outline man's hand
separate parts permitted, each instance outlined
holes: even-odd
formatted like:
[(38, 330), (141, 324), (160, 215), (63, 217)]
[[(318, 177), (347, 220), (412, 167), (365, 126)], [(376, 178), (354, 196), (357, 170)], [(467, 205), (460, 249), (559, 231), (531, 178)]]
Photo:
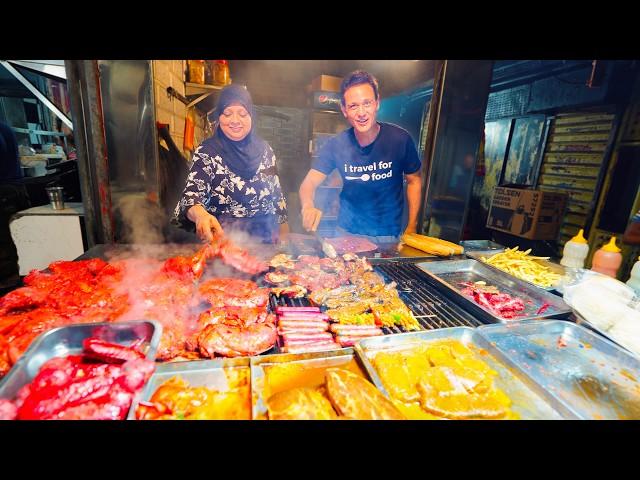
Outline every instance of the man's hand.
[(305, 230), (315, 232), (317, 229), (321, 219), (323, 212), (316, 208), (311, 206), (307, 206), (302, 208), (302, 223)]
[(417, 228), (414, 226), (407, 226), (403, 234), (406, 234), (417, 233)]
[(325, 180), (327, 176), (321, 172), (312, 168), (307, 174), (299, 189), (299, 196), (302, 209), (302, 220), (303, 228), (308, 231), (316, 231), (322, 215), (322, 211), (314, 207), (314, 197), (317, 187)]
[(208, 243), (212, 241), (216, 235), (223, 235), (224, 233), (223, 229), (217, 219), (206, 211), (202, 206), (198, 205), (191, 208), (187, 216), (196, 224), (196, 232), (200, 239)]

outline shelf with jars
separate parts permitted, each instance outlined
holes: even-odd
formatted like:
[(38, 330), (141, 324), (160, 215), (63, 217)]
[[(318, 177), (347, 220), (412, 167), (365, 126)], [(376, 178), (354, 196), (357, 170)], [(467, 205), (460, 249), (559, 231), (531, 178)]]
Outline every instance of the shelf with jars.
[(185, 84), (185, 93), (189, 101), (186, 107), (191, 107), (198, 104), (215, 93), (231, 83), (228, 62), (225, 60), (187, 60), (187, 76)]

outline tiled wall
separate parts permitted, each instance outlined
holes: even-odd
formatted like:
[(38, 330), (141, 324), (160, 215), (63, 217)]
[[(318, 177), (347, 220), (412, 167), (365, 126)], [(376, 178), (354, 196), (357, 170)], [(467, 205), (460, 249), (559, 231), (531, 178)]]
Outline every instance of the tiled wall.
[[(259, 106), (256, 115), (256, 125), (258, 134), (270, 144), (276, 156), (281, 182), (285, 192), (297, 192), (300, 184), (309, 169), (308, 158), (308, 110), (304, 109), (269, 106)], [(288, 115), (288, 120), (273, 115)]]
[[(156, 121), (169, 124), (170, 133), (177, 146), (182, 148), (184, 137), (184, 130), (186, 111), (186, 106), (176, 98), (168, 98), (167, 89), (170, 85), (181, 95), (185, 96), (185, 80), (186, 60), (153, 60), (154, 76), (154, 92), (156, 108)], [(195, 145), (199, 144), (204, 138), (204, 115), (196, 109), (198, 119), (195, 131)], [(190, 159), (190, 154), (187, 150), (182, 152), (185, 157)]]
[[(298, 196), (298, 189), (309, 168), (309, 113), (308, 109), (268, 106), (261, 106), (257, 108), (256, 123), (258, 134), (270, 144), (276, 156), (281, 184), (287, 200), (290, 228), (295, 232), (303, 232), (299, 213), (300, 207)], [(288, 120), (271, 115), (272, 114), (283, 114), (289, 116)]]

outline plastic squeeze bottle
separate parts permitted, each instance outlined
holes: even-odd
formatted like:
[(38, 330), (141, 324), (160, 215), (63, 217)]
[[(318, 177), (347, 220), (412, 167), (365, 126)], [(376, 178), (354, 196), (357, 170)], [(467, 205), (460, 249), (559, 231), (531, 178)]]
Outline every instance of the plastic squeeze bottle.
[(563, 251), (563, 256), (560, 262), (561, 265), (573, 268), (584, 268), (584, 263), (589, 251), (588, 241), (583, 237), (583, 229), (580, 229), (577, 235), (572, 238), (567, 242), (565, 244)]
[(635, 290), (636, 295), (640, 295), (640, 257), (639, 257), (632, 268), (631, 272), (630, 277), (626, 283), (629, 286)]
[(591, 269), (598, 272), (615, 278), (618, 269), (622, 262), (622, 256), (620, 253), (621, 249), (617, 247), (615, 243), (616, 237), (612, 236), (608, 244), (605, 245), (595, 252), (592, 262), (592, 267)]

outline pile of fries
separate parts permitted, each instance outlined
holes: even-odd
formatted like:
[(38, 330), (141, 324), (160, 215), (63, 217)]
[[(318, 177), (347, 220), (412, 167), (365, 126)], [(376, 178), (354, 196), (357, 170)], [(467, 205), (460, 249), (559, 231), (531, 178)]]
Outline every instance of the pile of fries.
[(495, 254), (488, 258), (481, 257), (482, 261), (508, 273), (520, 279), (527, 281), (544, 288), (550, 287), (559, 281), (561, 276), (536, 260), (548, 260), (550, 257), (529, 256), (531, 249), (524, 251), (520, 251), (517, 246), (503, 252)]

